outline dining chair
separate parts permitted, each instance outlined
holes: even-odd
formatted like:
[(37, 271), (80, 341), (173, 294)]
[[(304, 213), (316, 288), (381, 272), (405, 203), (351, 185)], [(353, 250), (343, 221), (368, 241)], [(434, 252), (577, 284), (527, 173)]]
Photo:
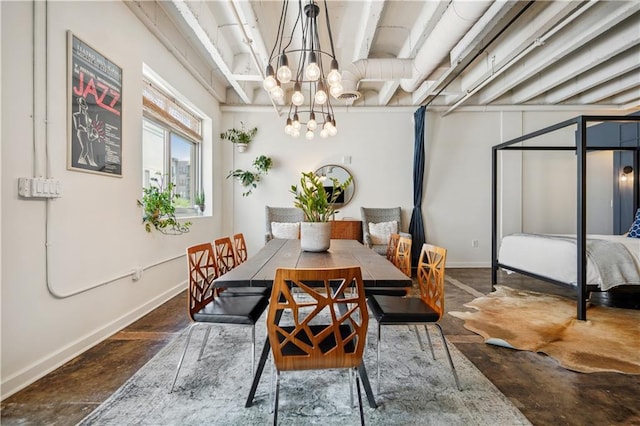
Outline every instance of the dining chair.
[(316, 370), (321, 369), (349, 369), (352, 376), (355, 372), (361, 424), (365, 424), (359, 380), (356, 370), (362, 363), (368, 324), (368, 317), (360, 266), (342, 268), (302, 269), (288, 269), (280, 268), (276, 271), (267, 318), (267, 332), (272, 352), (276, 373), (273, 423), (277, 424), (280, 375), (282, 371)]
[(243, 233), (238, 233), (233, 236), (234, 241), (234, 245), (235, 261), (236, 266), (241, 264), (245, 262), (248, 257), (248, 253)]
[(396, 252), (399, 239), (400, 239), (400, 235), (396, 233), (391, 233), (390, 236), (389, 241), (387, 245), (386, 252), (386, 258), (395, 265), (396, 263)]
[(268, 297), (259, 295), (247, 295), (240, 297), (218, 297), (213, 286), (213, 281), (210, 277), (216, 274), (216, 265), (212, 245), (208, 243), (187, 247), (188, 283), (188, 313), (192, 323), (189, 328), (183, 352), (179, 360), (170, 390), (172, 392), (185, 357), (192, 334), (196, 326), (201, 325), (207, 326), (198, 357), (198, 362), (201, 358), (213, 324), (250, 326), (252, 330), (252, 358), (251, 371), (253, 375), (255, 363), (255, 325), (268, 305)]
[(411, 277), (411, 265), (412, 243), (412, 239), (404, 237), (399, 237), (397, 244), (395, 256), (394, 263), (398, 269), (400, 269), (403, 273), (409, 277)]
[[(213, 279), (230, 271), (236, 267), (239, 263), (236, 262), (236, 255), (230, 237), (223, 237), (215, 240), (214, 243), (217, 272)], [(268, 296), (271, 290), (267, 287), (256, 287), (244, 286), (242, 287), (228, 287), (224, 288), (220, 287), (216, 288), (218, 295), (225, 296), (248, 295), (263, 295)]]
[(446, 249), (425, 243), (422, 247), (418, 264), (417, 274), (420, 297), (402, 297), (373, 294), (368, 299), (369, 312), (378, 321), (377, 336), (377, 380), (378, 394), (380, 390), (380, 373), (381, 325), (415, 325), (416, 335), (421, 348), (424, 352), (424, 347), (418, 331), (417, 325), (423, 325), (427, 336), (433, 358), (435, 359), (435, 355), (429, 334), (427, 324), (434, 324), (438, 329), (442, 338), (443, 344), (457, 388), (460, 390), (459, 380), (441, 327), (438, 322), (444, 313), (444, 285), (446, 254)]

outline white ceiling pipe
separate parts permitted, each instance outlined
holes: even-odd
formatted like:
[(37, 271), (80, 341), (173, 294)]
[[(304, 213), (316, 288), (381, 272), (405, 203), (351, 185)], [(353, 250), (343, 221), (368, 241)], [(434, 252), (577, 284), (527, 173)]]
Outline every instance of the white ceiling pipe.
[(344, 91), (356, 91), (359, 81), (385, 81), (392, 79), (410, 78), (415, 74), (413, 59), (369, 58), (371, 59), (361, 59), (350, 64), (347, 68), (342, 70), (342, 84)]
[(420, 85), (443, 61), (448, 59), (450, 52), (458, 42), (493, 3), (492, 1), (467, 1), (453, 0), (436, 26), (416, 55), (414, 61), (416, 72), (411, 79), (401, 80), (401, 88), (408, 92), (414, 92)]

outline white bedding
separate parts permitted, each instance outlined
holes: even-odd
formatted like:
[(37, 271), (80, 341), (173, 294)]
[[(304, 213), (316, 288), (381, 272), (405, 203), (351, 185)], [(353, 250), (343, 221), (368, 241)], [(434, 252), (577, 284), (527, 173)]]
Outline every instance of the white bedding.
[[(529, 234), (515, 234), (503, 238), (498, 255), (499, 263), (569, 284), (576, 285), (577, 281), (576, 274), (577, 266), (575, 236), (562, 235), (564, 236)], [(587, 259), (587, 285), (596, 285), (604, 291), (619, 285), (640, 285), (640, 239), (614, 235), (588, 235), (588, 248), (592, 240), (605, 240), (610, 242), (622, 244), (629, 251), (630, 256), (622, 256), (620, 260), (615, 260), (611, 257), (607, 259), (592, 259), (592, 255), (588, 250)], [(617, 246), (618, 250), (624, 251), (623, 246)]]

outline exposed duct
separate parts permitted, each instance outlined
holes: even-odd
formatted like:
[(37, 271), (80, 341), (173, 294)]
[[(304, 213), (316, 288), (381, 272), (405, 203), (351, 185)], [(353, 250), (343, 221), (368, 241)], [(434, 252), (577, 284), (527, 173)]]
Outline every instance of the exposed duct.
[(360, 81), (387, 81), (391, 79), (401, 80), (401, 88), (409, 93), (415, 91), (420, 85), (440, 64), (449, 54), (461, 38), (483, 14), (492, 2), (488, 1), (475, 1), (473, 2), (456, 0), (451, 3), (434, 29), (416, 55), (415, 59), (389, 58), (377, 58), (361, 59), (353, 63), (342, 71), (343, 96), (339, 99), (350, 100), (359, 99), (358, 85)]

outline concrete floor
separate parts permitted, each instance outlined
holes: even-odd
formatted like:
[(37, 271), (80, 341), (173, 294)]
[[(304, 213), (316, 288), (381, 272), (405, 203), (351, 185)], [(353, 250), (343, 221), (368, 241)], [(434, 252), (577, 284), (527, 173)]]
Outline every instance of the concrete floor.
[[(465, 329), (463, 321), (446, 314), (441, 323), (448, 339), (496, 385), (523, 413), (534, 425), (640, 425), (640, 377), (611, 373), (582, 374), (563, 369), (545, 355), (513, 350), (484, 344), (481, 337)], [(175, 297), (144, 317), (1, 403), (0, 424), (6, 425), (74, 425), (99, 405), (190, 323), (185, 311), (186, 293)], [(474, 290), (485, 294), (490, 292), (490, 269), (447, 269), (447, 276), (469, 286)], [(510, 276), (501, 275), (499, 282), (515, 288), (529, 289), (572, 297), (572, 291), (514, 274)], [(476, 297), (466, 290), (446, 283), (446, 311), (465, 310), (463, 305)]]

